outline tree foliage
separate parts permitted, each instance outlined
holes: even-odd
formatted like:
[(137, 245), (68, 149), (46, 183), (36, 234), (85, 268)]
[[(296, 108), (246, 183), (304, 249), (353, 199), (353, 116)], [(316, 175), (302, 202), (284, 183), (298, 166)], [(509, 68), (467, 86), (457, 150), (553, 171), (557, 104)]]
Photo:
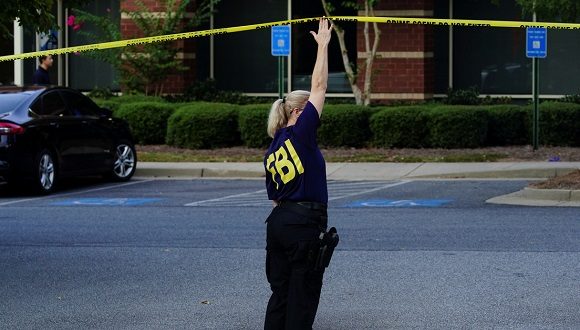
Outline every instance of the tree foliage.
[[(99, 16), (80, 10), (73, 11), (76, 16), (74, 25), (79, 25), (77, 33), (83, 36), (87, 43), (93, 43), (119, 40), (123, 37), (130, 38), (155, 36), (171, 34), (189, 31), (207, 20), (211, 16), (212, 4), (216, 4), (220, 0), (205, 0), (201, 1), (185, 0), (161, 0), (166, 11), (161, 15), (154, 13), (141, 1), (136, 1), (139, 10), (123, 12), (133, 21), (139, 31), (139, 35), (121, 35), (119, 24), (110, 17)], [(177, 56), (182, 50), (177, 42), (157, 42), (98, 51), (88, 53), (87, 55), (110, 64), (120, 73), (120, 81), (124, 88), (130, 92), (134, 91), (148, 94), (162, 95), (165, 81), (171, 74), (188, 70)], [(196, 6), (192, 17), (187, 16), (194, 1)], [(89, 29), (83, 29), (84, 25), (89, 25), (98, 32), (93, 32)]]
[(535, 11), (542, 20), (550, 19), (565, 22), (574, 22), (578, 17), (580, 6), (580, 0), (516, 0), (525, 12), (531, 14)]
[[(535, 11), (541, 21), (550, 20), (554, 20), (560, 22), (574, 22), (578, 19), (578, 15), (580, 12), (580, 0), (515, 0), (526, 15), (532, 15)], [(492, 3), (499, 4), (500, 0), (491, 0)]]
[[(16, 19), (19, 24), (36, 32), (44, 32), (57, 27), (56, 20), (52, 12), (53, 7), (57, 1), (55, 0), (11, 0), (9, 1), (3, 1), (0, 13), (0, 36), (8, 37), (12, 35), (13, 27), (13, 23)], [(63, 4), (67, 7), (72, 8), (88, 1), (86, 0), (65, 0)]]

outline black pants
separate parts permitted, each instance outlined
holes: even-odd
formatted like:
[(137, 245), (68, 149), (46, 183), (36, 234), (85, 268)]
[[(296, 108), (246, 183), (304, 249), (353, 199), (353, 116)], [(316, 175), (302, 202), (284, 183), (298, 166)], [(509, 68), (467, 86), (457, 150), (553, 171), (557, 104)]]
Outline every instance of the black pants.
[(327, 215), (326, 210), (316, 210), (300, 209), (302, 206), (283, 204), (274, 208), (267, 220), (267, 242), (266, 273), (272, 292), (267, 308), (264, 328), (268, 330), (277, 329), (283, 330), (300, 329), (312, 329), (320, 298), (324, 270), (314, 271), (312, 262), (315, 257), (313, 248), (318, 242), (321, 229), (326, 230), (326, 223)]

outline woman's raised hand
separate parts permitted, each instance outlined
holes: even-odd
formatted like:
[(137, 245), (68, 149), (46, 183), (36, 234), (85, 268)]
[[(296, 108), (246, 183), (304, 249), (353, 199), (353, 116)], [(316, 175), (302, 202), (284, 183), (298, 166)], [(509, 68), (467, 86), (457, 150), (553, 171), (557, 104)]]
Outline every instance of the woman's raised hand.
[(310, 32), (313, 36), (316, 42), (320, 45), (326, 45), (330, 42), (333, 25), (329, 24), (329, 20), (325, 17), (322, 17), (319, 22), (319, 26), (318, 33), (313, 32), (315, 31), (310, 31)]

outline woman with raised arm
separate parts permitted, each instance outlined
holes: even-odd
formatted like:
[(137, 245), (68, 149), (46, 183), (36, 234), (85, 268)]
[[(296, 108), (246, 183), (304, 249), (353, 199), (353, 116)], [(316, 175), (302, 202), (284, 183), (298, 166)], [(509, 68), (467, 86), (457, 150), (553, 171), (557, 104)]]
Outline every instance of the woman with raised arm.
[(268, 121), (268, 133), (273, 139), (264, 159), (268, 197), (273, 201), (273, 209), (267, 220), (266, 273), (272, 292), (267, 308), (264, 329), (311, 329), (317, 312), (322, 284), (323, 274), (338, 240), (338, 236), (334, 227), (327, 231), (327, 204), (328, 200), (325, 161), (317, 144), (317, 133), (324, 104), (328, 77), (328, 46), (331, 39), (332, 26), (325, 17), (319, 20), (318, 32), (310, 32), (318, 45), (316, 60), (312, 76), (311, 91), (293, 91), (285, 97), (274, 102), (271, 108)]

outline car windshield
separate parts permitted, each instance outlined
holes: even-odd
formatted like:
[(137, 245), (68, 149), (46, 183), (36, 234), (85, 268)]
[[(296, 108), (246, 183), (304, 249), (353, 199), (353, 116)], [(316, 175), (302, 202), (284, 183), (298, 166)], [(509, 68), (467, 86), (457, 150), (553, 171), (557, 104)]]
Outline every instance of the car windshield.
[(0, 114), (8, 113), (16, 109), (22, 103), (28, 98), (30, 97), (30, 95), (22, 94), (0, 94)]

